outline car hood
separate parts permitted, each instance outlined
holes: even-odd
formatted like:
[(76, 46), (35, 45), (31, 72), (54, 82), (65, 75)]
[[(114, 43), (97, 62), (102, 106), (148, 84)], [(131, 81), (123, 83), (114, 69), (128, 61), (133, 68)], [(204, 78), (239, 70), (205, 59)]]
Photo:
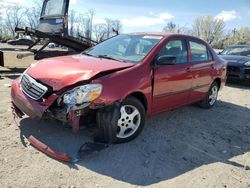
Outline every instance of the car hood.
[(39, 61), (36, 63), (32, 64), (26, 73), (30, 76), (39, 81), (47, 85), (52, 87), (55, 92), (63, 88), (77, 83), (83, 81), (89, 80), (93, 77), (100, 73), (105, 73), (105, 72), (109, 73), (111, 72), (121, 70), (135, 65), (131, 63), (125, 63), (117, 61), (100, 58), (93, 57), (82, 55), (76, 55), (72, 56), (66, 56), (46, 59)]
[(243, 56), (231, 55), (219, 55), (219, 57), (225, 60), (226, 60), (229, 65), (231, 64), (235, 64), (242, 65), (247, 62), (250, 61), (250, 57)]

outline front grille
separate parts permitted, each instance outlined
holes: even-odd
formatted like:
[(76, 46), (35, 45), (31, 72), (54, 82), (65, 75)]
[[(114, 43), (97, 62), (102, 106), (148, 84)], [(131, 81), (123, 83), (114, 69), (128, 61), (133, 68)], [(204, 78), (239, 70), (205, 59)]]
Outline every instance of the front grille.
[(227, 66), (227, 76), (230, 77), (238, 77), (236, 78), (240, 77), (240, 75), (241, 69), (239, 67), (233, 66)]
[(47, 92), (48, 88), (45, 86), (39, 83), (34, 79), (28, 75), (26, 74), (22, 76), (20, 84), (23, 91), (26, 95), (35, 100), (38, 100), (43, 97), (46, 92)]
[(245, 74), (250, 75), (250, 69), (245, 69)]

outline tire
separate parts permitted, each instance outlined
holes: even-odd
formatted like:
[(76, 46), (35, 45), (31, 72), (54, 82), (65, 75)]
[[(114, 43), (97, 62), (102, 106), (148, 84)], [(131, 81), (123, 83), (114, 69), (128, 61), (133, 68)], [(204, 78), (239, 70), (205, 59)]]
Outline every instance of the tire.
[(98, 136), (97, 135), (98, 140), (94, 139), (96, 141), (108, 143), (123, 143), (128, 142), (136, 138), (140, 133), (143, 129), (145, 124), (145, 109), (141, 102), (137, 99), (133, 97), (127, 97), (121, 104), (117, 104), (113, 107), (100, 112), (97, 115), (97, 124), (100, 130)]
[(219, 87), (217, 83), (215, 82), (213, 82), (209, 89), (209, 90), (206, 96), (199, 104), (200, 107), (205, 109), (209, 109), (213, 107), (216, 104), (218, 95)]

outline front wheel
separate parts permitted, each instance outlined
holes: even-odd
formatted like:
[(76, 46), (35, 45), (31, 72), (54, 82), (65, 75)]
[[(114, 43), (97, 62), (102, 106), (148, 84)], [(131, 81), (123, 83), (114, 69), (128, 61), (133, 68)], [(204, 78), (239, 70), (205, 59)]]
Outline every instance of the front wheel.
[(209, 90), (204, 100), (202, 100), (199, 104), (202, 108), (206, 108), (207, 109), (212, 108), (215, 104), (217, 100), (219, 88), (218, 84), (215, 82), (214, 81), (212, 85), (211, 85)]
[(114, 142), (118, 143), (122, 143), (130, 141), (134, 139), (139, 135), (143, 128), (145, 123), (145, 109), (141, 102), (137, 99), (133, 97), (127, 97), (121, 104), (116, 106), (110, 110), (99, 113), (97, 117), (98, 127), (102, 129), (103, 131), (101, 132), (105, 142), (114, 143)]
[(144, 107), (141, 102), (137, 99), (133, 97), (129, 97), (123, 101), (120, 108), (120, 115), (117, 124), (117, 132), (116, 136), (117, 138), (117, 142), (120, 143), (131, 141), (139, 135), (143, 128), (145, 123), (145, 111)]

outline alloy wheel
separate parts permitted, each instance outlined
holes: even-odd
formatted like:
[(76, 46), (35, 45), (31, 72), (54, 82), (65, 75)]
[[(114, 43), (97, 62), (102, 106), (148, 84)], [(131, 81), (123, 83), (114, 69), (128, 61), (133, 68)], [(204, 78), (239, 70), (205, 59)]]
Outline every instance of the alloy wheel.
[(214, 105), (217, 99), (218, 93), (218, 88), (215, 84), (211, 89), (209, 97), (209, 103), (212, 107)]
[(135, 106), (129, 105), (122, 105), (120, 111), (121, 115), (118, 121), (118, 125), (117, 123), (118, 129), (117, 134), (117, 138), (127, 138), (131, 136), (136, 132), (139, 127), (141, 123), (141, 115), (139, 111)]

